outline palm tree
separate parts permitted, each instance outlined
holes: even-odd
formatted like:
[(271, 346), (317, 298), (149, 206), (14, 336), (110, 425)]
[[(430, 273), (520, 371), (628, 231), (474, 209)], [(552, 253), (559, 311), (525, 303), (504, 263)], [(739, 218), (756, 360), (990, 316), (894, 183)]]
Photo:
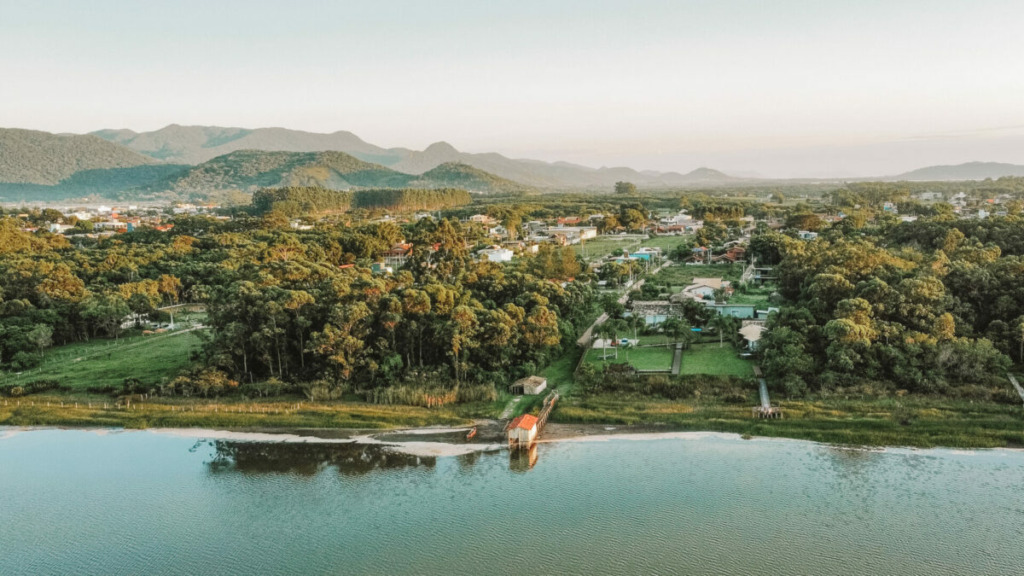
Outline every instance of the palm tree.
[(598, 326), (596, 330), (598, 337), (602, 339), (602, 361), (606, 361), (607, 357), (606, 351), (607, 349), (607, 344), (610, 339), (614, 337), (614, 328), (610, 325), (610, 321), (606, 321), (606, 322)]
[(645, 318), (635, 314), (626, 319), (627, 327), (633, 329), (634, 341), (638, 341), (638, 329), (646, 326), (646, 322)]
[(732, 323), (731, 318), (721, 314), (717, 314), (710, 319), (709, 324), (711, 327), (715, 328), (719, 335), (720, 339), (720, 348), (724, 346), (724, 332), (731, 327)]

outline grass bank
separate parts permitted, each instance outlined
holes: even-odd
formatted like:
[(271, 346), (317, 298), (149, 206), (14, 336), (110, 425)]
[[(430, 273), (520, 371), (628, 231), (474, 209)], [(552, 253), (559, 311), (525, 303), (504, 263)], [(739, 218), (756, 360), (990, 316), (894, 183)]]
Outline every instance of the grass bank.
[(118, 407), (110, 397), (84, 394), (63, 394), (59, 395), (35, 395), (16, 399), (8, 398), (0, 400), (0, 426), (70, 426), (148, 428), (164, 427), (177, 428), (384, 428), (415, 427), (436, 425), (461, 426), (469, 424), (474, 418), (493, 418), (497, 409), (496, 403), (474, 403), (430, 409), (412, 406), (379, 405), (353, 401), (311, 403), (301, 398), (278, 398), (258, 400), (158, 398), (134, 404), (129, 407)]
[(1024, 409), (1015, 405), (921, 397), (861, 399), (824, 399), (780, 402), (785, 417), (776, 421), (751, 418), (751, 404), (728, 404), (712, 400), (673, 401), (618, 394), (596, 394), (564, 400), (552, 415), (552, 421), (562, 423), (603, 424), (658, 426), (673, 431), (717, 431), (768, 437), (781, 437), (849, 445), (975, 448), (1024, 447)]

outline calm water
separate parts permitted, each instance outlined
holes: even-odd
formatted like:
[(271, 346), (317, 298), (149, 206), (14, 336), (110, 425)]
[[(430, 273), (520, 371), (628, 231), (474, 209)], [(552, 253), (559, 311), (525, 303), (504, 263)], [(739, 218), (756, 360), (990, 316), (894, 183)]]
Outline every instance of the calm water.
[(807, 443), (716, 438), (542, 444), (534, 467), (505, 453), (427, 459), (395, 454), (374, 447), (210, 442), (144, 432), (106, 433), (47, 430), (4, 435), (0, 429), (0, 574), (639, 574), (1020, 574), (1024, 569), (1024, 452), (907, 451), (871, 452), (841, 450)]

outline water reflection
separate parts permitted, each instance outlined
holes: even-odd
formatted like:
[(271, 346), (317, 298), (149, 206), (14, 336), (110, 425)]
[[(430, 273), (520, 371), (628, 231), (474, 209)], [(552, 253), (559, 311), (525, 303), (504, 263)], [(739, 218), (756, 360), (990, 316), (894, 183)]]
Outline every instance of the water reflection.
[(344, 475), (364, 475), (376, 470), (382, 470), (423, 467), (433, 469), (436, 464), (436, 458), (403, 454), (378, 445), (357, 444), (353, 442), (324, 444), (217, 441), (210, 443), (214, 449), (213, 459), (206, 464), (212, 473), (224, 473), (239, 472), (247, 474), (259, 474), (282, 473), (306, 476), (312, 476), (329, 467), (334, 468)]
[(527, 449), (514, 449), (509, 451), (510, 462), (509, 467), (512, 472), (526, 472), (533, 468), (537, 461), (538, 457), (538, 444), (534, 443)]

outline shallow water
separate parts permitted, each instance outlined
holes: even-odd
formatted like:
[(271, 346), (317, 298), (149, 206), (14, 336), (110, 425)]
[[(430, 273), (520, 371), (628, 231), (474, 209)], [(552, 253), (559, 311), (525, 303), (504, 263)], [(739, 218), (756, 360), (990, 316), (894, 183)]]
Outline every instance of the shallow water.
[(506, 451), (432, 458), (396, 453), (377, 446), (213, 441), (153, 433), (40, 430), (0, 434), (0, 574), (510, 574), (514, 573), (605, 574), (643, 573), (752, 574), (1020, 574), (1024, 563), (1024, 453), (1011, 451), (851, 451), (809, 443), (705, 437), (540, 444), (533, 467), (527, 454), (513, 459)]

